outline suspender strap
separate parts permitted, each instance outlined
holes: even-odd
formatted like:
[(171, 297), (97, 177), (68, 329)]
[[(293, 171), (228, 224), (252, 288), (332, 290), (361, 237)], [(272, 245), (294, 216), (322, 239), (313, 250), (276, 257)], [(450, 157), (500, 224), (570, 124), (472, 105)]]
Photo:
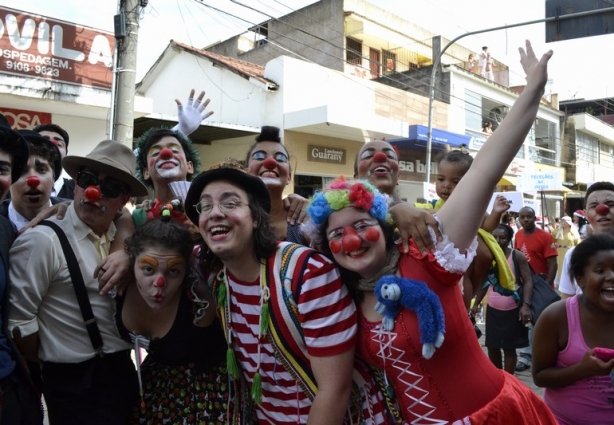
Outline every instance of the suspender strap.
[(65, 233), (56, 223), (46, 220), (39, 223), (53, 229), (57, 235), (63, 250), (67, 263), (72, 283), (87, 332), (93, 348), (101, 357), (103, 353), (103, 342), (89, 299), (81, 270), (77, 259)]

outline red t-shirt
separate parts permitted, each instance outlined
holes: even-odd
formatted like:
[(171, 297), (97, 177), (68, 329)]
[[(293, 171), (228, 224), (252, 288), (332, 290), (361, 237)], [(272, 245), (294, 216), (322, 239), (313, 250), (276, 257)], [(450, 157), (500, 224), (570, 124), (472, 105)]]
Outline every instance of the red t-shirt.
[(552, 236), (547, 232), (537, 227), (535, 232), (529, 235), (525, 235), (524, 228), (518, 231), (515, 238), (515, 248), (521, 250), (524, 254), (535, 273), (540, 274), (548, 274), (548, 268), (547, 258), (554, 257), (558, 255), (556, 242)]

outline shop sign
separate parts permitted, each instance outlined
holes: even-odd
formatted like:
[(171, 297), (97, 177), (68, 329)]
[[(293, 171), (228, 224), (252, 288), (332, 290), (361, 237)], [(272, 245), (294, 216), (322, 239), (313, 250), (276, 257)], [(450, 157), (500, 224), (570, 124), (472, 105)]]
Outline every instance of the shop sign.
[[(417, 158), (416, 160), (406, 161), (399, 160), (399, 171), (404, 172), (412, 173), (425, 174), (426, 172), (426, 163)], [(431, 162), (431, 169), (430, 171), (432, 175), (437, 173), (437, 162)]]
[(41, 124), (49, 124), (52, 122), (50, 113), (15, 109), (0, 107), (0, 113), (6, 117), (12, 129), (16, 130), (31, 129)]
[(0, 72), (28, 76), (80, 85), (111, 89), (112, 73), (114, 37), (111, 33), (4, 7), (0, 7)]
[(321, 162), (339, 164), (346, 164), (347, 151), (344, 149), (326, 147), (322, 146), (312, 145), (308, 145), (308, 153), (307, 157), (308, 161), (315, 162)]
[(526, 172), (522, 174), (521, 187), (524, 192), (528, 192), (550, 190), (562, 190), (562, 182), (561, 173), (553, 172), (536, 172), (534, 173)]

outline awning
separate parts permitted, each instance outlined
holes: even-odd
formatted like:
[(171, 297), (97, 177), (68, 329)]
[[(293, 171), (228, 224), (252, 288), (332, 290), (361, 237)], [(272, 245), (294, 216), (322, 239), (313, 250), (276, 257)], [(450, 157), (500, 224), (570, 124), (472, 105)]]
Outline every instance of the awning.
[[(386, 140), (391, 144), (402, 148), (411, 149), (426, 150), (428, 135), (428, 127), (420, 125), (411, 125), (409, 128), (409, 137), (389, 140)], [(459, 147), (462, 145), (469, 145), (472, 137), (467, 135), (454, 133), (444, 130), (433, 128), (432, 131), (432, 150), (442, 150), (446, 148), (446, 146)]]
[(512, 176), (503, 176), (497, 184), (497, 185), (502, 186), (516, 186), (517, 180), (517, 178)]

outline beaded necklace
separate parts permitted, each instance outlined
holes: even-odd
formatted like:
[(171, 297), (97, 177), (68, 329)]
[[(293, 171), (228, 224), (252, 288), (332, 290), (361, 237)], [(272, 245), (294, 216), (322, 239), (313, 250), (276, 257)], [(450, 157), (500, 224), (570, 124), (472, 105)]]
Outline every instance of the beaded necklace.
[[(262, 400), (262, 386), (260, 369), (261, 365), (261, 350), (262, 340), (269, 330), (270, 316), (270, 312), (268, 303), (270, 296), (270, 292), (267, 284), (266, 273), (266, 262), (262, 261), (260, 267), (260, 299), (259, 303), (260, 307), (259, 323), (257, 341), (258, 339), (257, 363), (250, 393), (252, 399), (256, 404), (260, 404)], [(232, 331), (232, 321), (230, 307), (230, 288), (227, 276), (226, 265), (218, 274), (217, 278), (220, 283), (218, 291), (218, 306), (223, 306), (223, 313), (226, 326), (226, 338), (228, 346), (227, 351), (227, 369), (230, 377), (234, 379), (239, 379), (239, 368), (233, 348)]]

